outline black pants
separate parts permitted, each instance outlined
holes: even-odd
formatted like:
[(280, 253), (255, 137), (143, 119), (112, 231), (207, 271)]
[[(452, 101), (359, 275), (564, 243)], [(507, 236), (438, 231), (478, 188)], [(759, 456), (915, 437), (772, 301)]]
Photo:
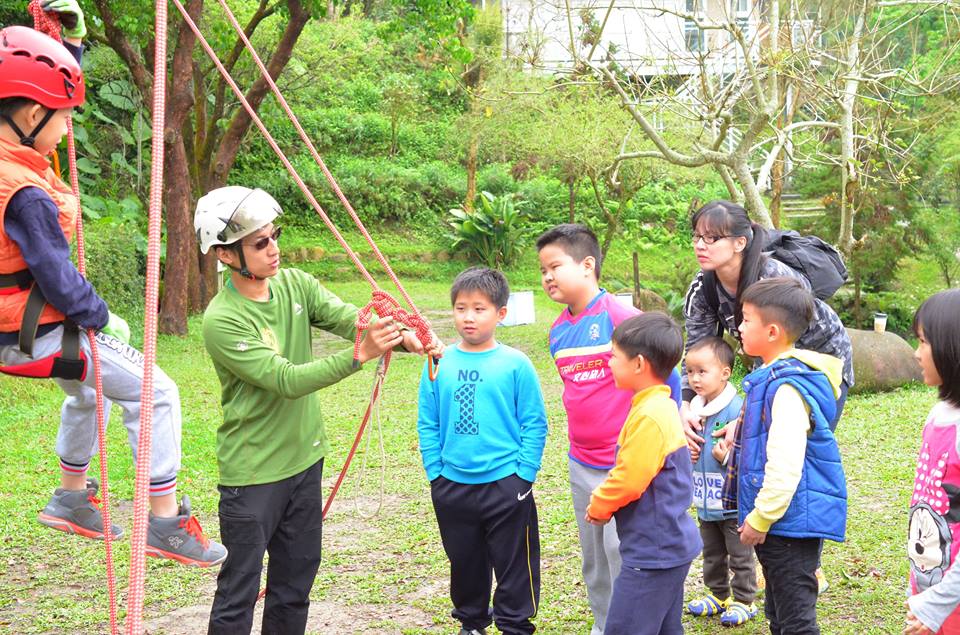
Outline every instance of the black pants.
[(761, 564), (766, 581), (765, 602), (765, 613), (770, 623), (770, 630), (773, 635), (820, 635), (816, 619), (816, 607), (818, 588), (815, 572), (822, 543), (819, 538), (789, 538), (768, 534), (764, 543), (755, 547), (757, 557)]
[(450, 595), (455, 608), (451, 615), (467, 629), (484, 629), (491, 623), (489, 607), (493, 572), (496, 572), (497, 586), (493, 596), (493, 619), (500, 631), (506, 634), (530, 634), (536, 630), (530, 619), (536, 616), (540, 588), (538, 519), (530, 483), (514, 475), (491, 483), (468, 485), (453, 482), (440, 476), (431, 483), (432, 498), (444, 549), (450, 562)]
[(279, 482), (241, 487), (220, 487), (219, 515), (222, 540), (228, 551), (228, 556), (220, 570), (208, 628), (209, 635), (243, 635), (251, 633), (254, 609), (259, 590), (264, 553), (268, 551), (267, 590), (262, 625), (262, 635), (291, 635), (305, 632), (309, 607), (309, 595), (317, 573), (321, 557), (322, 511), (321, 482), (323, 460), (302, 472)]

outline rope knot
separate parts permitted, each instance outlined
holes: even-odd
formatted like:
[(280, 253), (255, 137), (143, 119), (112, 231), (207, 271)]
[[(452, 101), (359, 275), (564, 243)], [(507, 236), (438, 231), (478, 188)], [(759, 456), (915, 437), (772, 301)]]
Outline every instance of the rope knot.
[(373, 289), (371, 296), (371, 301), (359, 310), (356, 322), (357, 331), (354, 346), (354, 368), (359, 367), (359, 351), (364, 331), (368, 329), (373, 321), (373, 312), (380, 318), (390, 316), (398, 323), (406, 326), (415, 332), (416, 337), (424, 347), (428, 347), (432, 340), (430, 322), (417, 312), (409, 312), (401, 307), (395, 298), (382, 289)]
[(46, 12), (41, 8), (41, 4), (39, 0), (32, 0), (27, 7), (34, 20), (34, 29), (43, 33), (58, 41), (61, 41), (61, 25), (59, 17), (55, 12)]

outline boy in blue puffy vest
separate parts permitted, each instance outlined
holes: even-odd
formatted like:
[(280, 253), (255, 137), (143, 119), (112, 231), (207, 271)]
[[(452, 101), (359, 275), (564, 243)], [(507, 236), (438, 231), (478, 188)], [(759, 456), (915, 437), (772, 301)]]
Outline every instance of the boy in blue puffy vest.
[(828, 423), (834, 419), (843, 363), (835, 357), (792, 347), (797, 337), (806, 330), (814, 314), (814, 297), (795, 279), (771, 278), (754, 283), (741, 296), (743, 317), (739, 328), (743, 352), (762, 359), (763, 364), (743, 380), (746, 404), (736, 434), (723, 495), (724, 509), (737, 509), (741, 542), (754, 546), (766, 580), (765, 611), (773, 634), (807, 635), (820, 633), (816, 619), (817, 581), (815, 573), (823, 540), (844, 541), (847, 506), (845, 478), (837, 443)]
[(699, 417), (707, 438), (693, 467), (694, 503), (699, 521), (700, 534), (703, 541), (703, 580), (710, 593), (687, 604), (687, 610), (693, 615), (706, 617), (719, 615), (721, 624), (731, 627), (744, 624), (758, 614), (754, 602), (757, 591), (754, 549), (740, 542), (736, 510), (723, 510), (722, 493), (729, 448), (723, 436), (727, 423), (736, 423), (744, 401), (729, 380), (735, 359), (733, 350), (721, 337), (708, 337), (697, 342), (688, 350), (685, 359), (685, 370), (690, 388), (696, 393), (690, 403), (690, 410)]

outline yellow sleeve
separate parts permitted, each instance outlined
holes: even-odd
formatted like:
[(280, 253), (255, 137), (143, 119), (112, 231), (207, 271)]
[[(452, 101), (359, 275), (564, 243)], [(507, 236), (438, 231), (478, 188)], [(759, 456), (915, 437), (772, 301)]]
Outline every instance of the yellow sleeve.
[(617, 453), (616, 463), (604, 482), (594, 489), (587, 511), (592, 517), (604, 520), (610, 518), (615, 511), (640, 498), (654, 478), (663, 467), (667, 453), (664, 436), (656, 420), (642, 414), (635, 417), (632, 412), (622, 431), (620, 447)]
[(759, 532), (767, 532), (773, 524), (780, 520), (788, 508), (801, 478), (805, 458), (807, 438), (810, 428), (809, 408), (797, 390), (792, 386), (784, 384), (775, 393), (771, 409), (771, 423), (767, 440), (767, 460), (765, 465), (763, 485), (756, 497), (754, 507), (745, 520)]

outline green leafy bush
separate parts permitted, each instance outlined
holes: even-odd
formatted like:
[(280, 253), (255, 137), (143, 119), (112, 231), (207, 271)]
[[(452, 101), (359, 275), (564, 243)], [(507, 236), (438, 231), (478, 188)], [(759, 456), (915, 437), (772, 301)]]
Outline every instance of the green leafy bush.
[(516, 183), (510, 172), (509, 165), (500, 163), (496, 163), (484, 167), (479, 170), (477, 177), (477, 186), (481, 191), (490, 193), (496, 196), (515, 191)]
[(128, 320), (135, 320), (143, 315), (146, 265), (143, 237), (132, 223), (95, 222), (84, 224), (87, 271), (87, 277), (98, 293), (106, 302), (110, 310)]
[[(465, 181), (461, 168), (436, 161), (425, 162), (415, 167), (405, 167), (387, 157), (373, 158), (341, 158), (328, 165), (344, 193), (364, 222), (393, 221), (438, 227), (444, 211), (452, 204), (464, 199)], [(254, 183), (272, 194), (279, 201), (285, 212), (285, 224), (312, 224), (315, 213), (287, 173), (274, 167), (257, 169), (256, 165), (247, 164), (243, 170), (236, 170), (230, 175), (233, 183)], [(292, 161), (322, 207), (338, 225), (352, 222), (328, 184), (325, 177), (309, 156), (299, 155)]]
[(526, 232), (527, 218), (522, 208), (523, 204), (515, 200), (514, 194), (505, 194), (498, 197), (484, 190), (477, 198), (477, 204), (473, 212), (468, 212), (462, 208), (450, 209), (447, 221), (453, 230), (450, 236), (452, 250), (465, 250), (488, 267), (500, 269), (511, 266), (519, 257), (526, 242)]

